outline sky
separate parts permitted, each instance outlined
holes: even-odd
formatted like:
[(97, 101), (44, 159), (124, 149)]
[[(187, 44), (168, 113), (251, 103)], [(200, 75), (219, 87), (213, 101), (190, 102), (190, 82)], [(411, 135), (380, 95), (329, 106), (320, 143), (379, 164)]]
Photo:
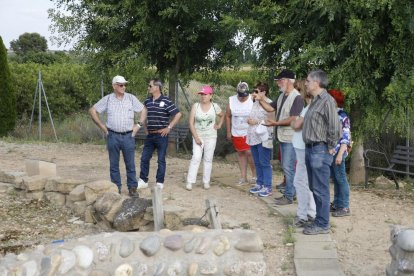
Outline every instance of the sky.
[(51, 24), (51, 20), (48, 17), (47, 9), (54, 8), (54, 3), (49, 0), (0, 0), (0, 35), (6, 48), (9, 49), (11, 41), (18, 39), (20, 35), (26, 32), (31, 33), (37, 32), (48, 40), (48, 48), (51, 50), (69, 50), (72, 46), (60, 47), (52, 44), (50, 38), (52, 35), (48, 28)]

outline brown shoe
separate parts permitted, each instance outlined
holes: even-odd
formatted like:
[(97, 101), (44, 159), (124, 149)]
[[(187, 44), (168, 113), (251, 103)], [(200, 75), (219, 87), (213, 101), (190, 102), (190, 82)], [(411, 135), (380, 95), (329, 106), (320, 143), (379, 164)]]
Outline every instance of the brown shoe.
[(129, 191), (129, 196), (132, 197), (139, 197), (139, 194), (137, 192), (137, 188), (130, 188)]
[(288, 205), (293, 203), (293, 201), (284, 196), (285, 197), (283, 197), (280, 199), (276, 199), (275, 201), (275, 205)]

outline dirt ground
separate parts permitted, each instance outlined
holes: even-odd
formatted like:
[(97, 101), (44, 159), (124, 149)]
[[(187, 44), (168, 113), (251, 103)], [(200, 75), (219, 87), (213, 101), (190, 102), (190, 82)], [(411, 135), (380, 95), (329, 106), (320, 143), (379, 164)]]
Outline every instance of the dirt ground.
[[(219, 206), (221, 222), (231, 227), (240, 227), (253, 229), (259, 233), (265, 245), (265, 260), (268, 266), (268, 275), (295, 275), (293, 260), (293, 246), (284, 243), (287, 228), (282, 217), (273, 211), (269, 210), (265, 203), (244, 191), (231, 187), (237, 181), (238, 169), (237, 164), (216, 159), (213, 168), (213, 176), (221, 179), (225, 176), (234, 176), (234, 183), (220, 183), (213, 181), (210, 190), (203, 190), (199, 183), (191, 192), (184, 189), (184, 182), (190, 156), (167, 157), (167, 175), (164, 192), (164, 204), (176, 205), (188, 209), (192, 217), (201, 217), (205, 210), (205, 198), (215, 198)], [(332, 238), (336, 241), (341, 266), (346, 275), (383, 275), (386, 265), (390, 263), (388, 249), (390, 245), (389, 234), (391, 224), (414, 225), (414, 204), (413, 197), (407, 197), (393, 189), (380, 191), (373, 190), (351, 189), (351, 203), (352, 217), (332, 218)], [(69, 211), (43, 202), (25, 200), (14, 194), (8, 195), (0, 194), (0, 256), (8, 252), (18, 252), (24, 248), (40, 244), (46, 244), (56, 240), (69, 239), (103, 231), (94, 225), (77, 224), (69, 221), (73, 216)], [(81, 179), (88, 181), (109, 178), (108, 159), (104, 145), (78, 145), (59, 143), (39, 143), (23, 144), (0, 141), (0, 169), (4, 171), (24, 171), (24, 159), (32, 158), (56, 162), (58, 175), (66, 178)], [(155, 183), (156, 158), (151, 162), (150, 185)], [(280, 182), (281, 174), (275, 171), (274, 186)], [(141, 150), (137, 150), (136, 158), (138, 170)], [(151, 197), (148, 190), (141, 192), (141, 197)], [(122, 175), (125, 176), (123, 164), (121, 164)]]

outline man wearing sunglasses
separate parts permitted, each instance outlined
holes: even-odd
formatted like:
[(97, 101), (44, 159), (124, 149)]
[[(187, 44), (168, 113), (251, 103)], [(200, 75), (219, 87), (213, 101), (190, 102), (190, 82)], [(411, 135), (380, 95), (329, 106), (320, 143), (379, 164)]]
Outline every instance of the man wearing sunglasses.
[[(106, 137), (108, 151), (110, 164), (110, 175), (111, 181), (117, 185), (120, 194), (122, 185), (119, 167), (120, 152), (122, 151), (126, 169), (127, 177), (127, 185), (130, 197), (138, 197), (137, 189), (138, 181), (137, 183), (135, 164), (135, 135), (139, 129), (142, 123), (134, 124), (135, 113), (143, 112), (144, 106), (134, 95), (125, 92), (127, 83), (128, 83), (123, 76), (115, 76), (112, 81), (113, 93), (107, 95), (97, 102), (89, 111), (93, 121), (102, 130)], [(102, 123), (98, 114), (107, 113), (107, 120), (105, 124)], [(140, 114), (142, 118), (143, 113)]]
[(148, 187), (148, 178), (150, 166), (150, 160), (152, 157), (154, 151), (157, 150), (158, 158), (158, 166), (156, 176), (156, 186), (161, 189), (164, 187), (164, 181), (166, 169), (166, 154), (168, 146), (168, 136), (171, 130), (178, 122), (181, 117), (181, 113), (175, 104), (166, 96), (162, 94), (163, 83), (157, 78), (150, 80), (148, 88), (149, 97), (144, 102), (144, 109), (141, 117), (142, 121), (145, 125), (146, 138), (144, 142), (144, 146), (141, 157), (140, 172), (140, 177), (138, 183), (138, 187), (139, 189)]

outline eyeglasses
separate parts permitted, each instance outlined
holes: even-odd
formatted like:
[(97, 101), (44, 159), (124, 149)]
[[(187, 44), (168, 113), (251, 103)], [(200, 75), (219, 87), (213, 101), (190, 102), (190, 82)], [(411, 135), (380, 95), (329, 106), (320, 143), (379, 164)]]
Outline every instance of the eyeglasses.
[(119, 87), (124, 88), (122, 87), (127, 87), (127, 85), (125, 84), (117, 84)]

